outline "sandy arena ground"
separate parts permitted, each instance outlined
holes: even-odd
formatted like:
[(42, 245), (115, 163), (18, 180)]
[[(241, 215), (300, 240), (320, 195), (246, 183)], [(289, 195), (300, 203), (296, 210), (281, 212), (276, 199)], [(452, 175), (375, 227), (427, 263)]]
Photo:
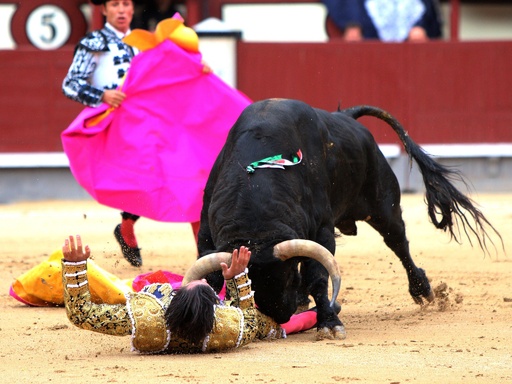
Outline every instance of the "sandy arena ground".
[(340, 316), (347, 330), (347, 339), (315, 341), (315, 331), (311, 330), (277, 342), (257, 342), (234, 352), (208, 355), (146, 356), (131, 352), (129, 337), (112, 337), (81, 330), (69, 324), (63, 307), (39, 308), (25, 306), (9, 296), (8, 289), (15, 278), (41, 262), (71, 234), (80, 234), (91, 247), (97, 264), (122, 278), (134, 277), (140, 273), (162, 269), (183, 273), (196, 257), (191, 228), (185, 224), (160, 223), (141, 218), (136, 227), (144, 261), (143, 268), (133, 268), (123, 259), (112, 233), (121, 216), (116, 210), (102, 206), (92, 201), (19, 203), (0, 207), (0, 240), (2, 256), (0, 260), (0, 383), (338, 383), (512, 383), (512, 212), (512, 195), (486, 195), (474, 196), (483, 211), (504, 237), (506, 254), (499, 247), (487, 255), (464, 239), (461, 245), (449, 241), (446, 234), (435, 229), (428, 221), (426, 208), (420, 195), (404, 195), (402, 204), (413, 256), (417, 264), (425, 269), (434, 287), (444, 287), (435, 303), (423, 309), (414, 304), (408, 293), (405, 273), (399, 261), (385, 246), (377, 233), (364, 224), (359, 224), (359, 236), (339, 238), (336, 257), (342, 271), (343, 283), (339, 299), (343, 307)]

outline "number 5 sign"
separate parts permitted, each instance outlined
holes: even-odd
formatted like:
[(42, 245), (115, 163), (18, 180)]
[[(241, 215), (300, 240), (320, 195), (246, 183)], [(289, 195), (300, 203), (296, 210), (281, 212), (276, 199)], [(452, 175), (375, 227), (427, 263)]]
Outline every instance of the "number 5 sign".
[[(11, 19), (11, 34), (17, 46), (29, 44), (43, 50), (48, 50), (57, 49), (66, 44), (76, 44), (80, 38), (84, 36), (87, 31), (87, 23), (79, 5), (87, 3), (87, 1), (53, 0), (48, 1), (34, 0), (25, 0), (13, 5), (18, 5)], [(0, 5), (12, 3), (12, 1), (0, 0)]]

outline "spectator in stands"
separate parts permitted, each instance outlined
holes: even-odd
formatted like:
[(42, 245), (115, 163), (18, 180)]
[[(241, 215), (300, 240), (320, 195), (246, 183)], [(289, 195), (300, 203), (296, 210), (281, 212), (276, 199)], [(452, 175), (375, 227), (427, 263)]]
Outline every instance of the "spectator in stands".
[(350, 42), (371, 39), (376, 39), (386, 42), (401, 42), (405, 41), (420, 42), (442, 38), (441, 26), (442, 26), (438, 0), (322, 0), (328, 10), (327, 25), (328, 34), (332, 38), (337, 35)]

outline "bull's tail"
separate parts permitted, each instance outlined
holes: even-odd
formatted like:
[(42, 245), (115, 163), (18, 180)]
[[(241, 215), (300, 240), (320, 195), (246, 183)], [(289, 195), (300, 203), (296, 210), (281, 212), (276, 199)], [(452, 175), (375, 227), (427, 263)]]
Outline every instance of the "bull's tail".
[[(457, 234), (461, 227), (472, 245), (471, 235), (467, 232), (473, 233), (477, 240), (481, 249), (487, 252), (487, 240), (494, 244), (486, 229), (490, 228), (499, 238), (504, 250), (503, 240), (501, 236), (479, 209), (475, 208), (475, 203), (469, 198), (463, 194), (451, 182), (458, 179), (468, 186), (461, 174), (456, 170), (448, 168), (436, 162), (417, 144), (411, 139), (406, 131), (398, 121), (387, 112), (377, 107), (362, 105), (338, 111), (356, 119), (363, 116), (372, 116), (384, 121), (396, 132), (404, 146), (410, 160), (414, 159), (420, 169), (426, 189), (426, 200), (429, 216), (433, 224), (438, 228), (449, 232), (452, 239), (459, 242)], [(459, 230), (455, 233), (453, 224), (456, 223)], [(474, 225), (469, 219), (466, 214), (472, 218)]]

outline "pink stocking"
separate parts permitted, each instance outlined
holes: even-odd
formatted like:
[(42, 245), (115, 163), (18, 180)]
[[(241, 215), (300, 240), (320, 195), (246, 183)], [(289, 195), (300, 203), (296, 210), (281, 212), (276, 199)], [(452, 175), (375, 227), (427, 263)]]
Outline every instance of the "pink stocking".
[(123, 218), (121, 224), (121, 229), (120, 229), (122, 237), (128, 246), (133, 248), (137, 247), (137, 242), (134, 231), (134, 225), (135, 221), (132, 219), (127, 219)]
[(317, 313), (311, 310), (309, 311), (305, 311), (295, 315), (293, 315), (287, 323), (281, 324), (281, 326), (286, 332), (288, 334), (296, 333), (310, 329), (317, 323)]
[(200, 222), (198, 221), (196, 222), (192, 222), (191, 224), (195, 239), (197, 245), (198, 239), (198, 234), (200, 226)]

